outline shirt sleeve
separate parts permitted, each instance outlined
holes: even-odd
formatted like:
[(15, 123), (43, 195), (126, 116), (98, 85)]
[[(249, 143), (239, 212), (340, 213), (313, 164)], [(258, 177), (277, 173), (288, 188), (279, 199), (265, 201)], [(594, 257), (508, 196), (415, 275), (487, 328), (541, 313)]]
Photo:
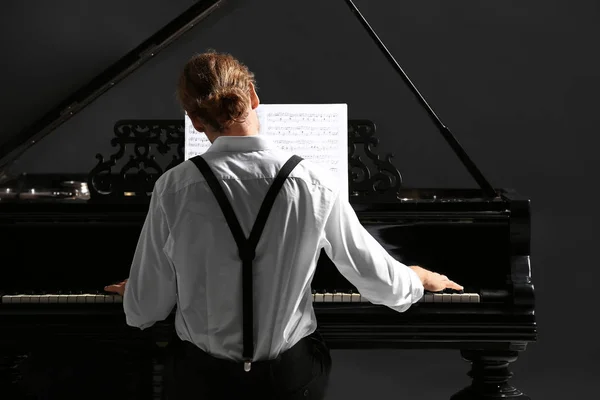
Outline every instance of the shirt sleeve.
[(155, 190), (152, 195), (148, 213), (140, 235), (131, 267), (130, 274), (125, 289), (123, 303), (127, 325), (145, 329), (168, 317), (177, 301), (176, 276), (173, 264), (163, 250), (170, 233), (166, 217), (158, 195)]
[(384, 305), (399, 312), (406, 311), (411, 305), (420, 300), (424, 293), (424, 288), (418, 275), (407, 266), (393, 258), (371, 234), (363, 227), (350, 203), (341, 199), (338, 193), (336, 200), (325, 224), (323, 242), (323, 247), (326, 253), (342, 275), (357, 288), (361, 295), (374, 304)]

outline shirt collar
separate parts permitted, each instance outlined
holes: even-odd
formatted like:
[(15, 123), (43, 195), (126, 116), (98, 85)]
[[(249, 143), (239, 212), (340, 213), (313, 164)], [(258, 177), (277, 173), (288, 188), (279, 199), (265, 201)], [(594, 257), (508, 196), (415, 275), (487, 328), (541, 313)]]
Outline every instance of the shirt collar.
[(205, 152), (246, 152), (266, 150), (273, 148), (273, 143), (268, 139), (258, 135), (252, 136), (221, 136), (217, 137), (210, 147)]

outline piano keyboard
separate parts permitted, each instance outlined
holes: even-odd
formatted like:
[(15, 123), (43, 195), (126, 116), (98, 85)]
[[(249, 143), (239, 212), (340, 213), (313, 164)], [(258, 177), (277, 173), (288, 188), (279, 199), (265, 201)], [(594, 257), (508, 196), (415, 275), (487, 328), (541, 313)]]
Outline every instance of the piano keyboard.
[[(70, 294), (64, 295), (60, 294), (56, 295), (49, 294), (41, 295), (5, 295), (1, 297), (1, 304), (30, 303), (58, 304), (71, 303), (87, 304), (110, 303), (123, 303), (123, 298), (119, 295), (85, 294)], [(480, 298), (479, 294), (473, 293), (450, 294), (444, 293), (425, 293), (423, 297), (419, 300), (419, 303), (480, 303)], [(314, 303), (370, 303), (370, 301), (357, 293), (316, 293), (311, 295)]]
[[(480, 298), (479, 294), (473, 293), (452, 294), (444, 293), (425, 293), (423, 297), (417, 302), (422, 303), (480, 303)], [(366, 298), (357, 293), (317, 293), (312, 295), (314, 303), (371, 303)]]
[(53, 294), (39, 295), (27, 295), (22, 294), (18, 295), (6, 295), (2, 296), (2, 303), (4, 304), (8, 303), (12, 304), (17, 303), (50, 303), (54, 304), (75, 303), (123, 303), (123, 298), (119, 295), (84, 294), (69, 294), (65, 295), (59, 294), (51, 295)]

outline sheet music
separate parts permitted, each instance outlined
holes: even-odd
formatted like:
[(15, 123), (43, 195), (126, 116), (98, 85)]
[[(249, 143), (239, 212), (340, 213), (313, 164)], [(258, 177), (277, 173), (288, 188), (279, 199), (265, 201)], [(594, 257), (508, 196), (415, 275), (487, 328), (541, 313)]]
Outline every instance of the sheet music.
[[(348, 127), (347, 104), (262, 104), (256, 109), (260, 125), (259, 134), (269, 138), (280, 149), (297, 155), (329, 169), (334, 174), (338, 176), (342, 185), (341, 194), (349, 198), (348, 187)], [(204, 133), (195, 130), (189, 118), (186, 113), (185, 120), (185, 160), (205, 152), (211, 145)]]

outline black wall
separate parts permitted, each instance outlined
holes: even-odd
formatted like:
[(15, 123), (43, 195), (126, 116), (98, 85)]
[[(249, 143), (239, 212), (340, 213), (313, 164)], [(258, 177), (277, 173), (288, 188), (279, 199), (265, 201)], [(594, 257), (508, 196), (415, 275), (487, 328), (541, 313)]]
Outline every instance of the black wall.
[[(358, 6), (432, 107), (495, 187), (512, 187), (533, 200), (532, 263), (536, 288), (540, 340), (515, 363), (516, 383), (535, 399), (559, 399), (569, 394), (569, 386), (578, 385), (572, 394), (591, 391), (591, 378), (600, 372), (593, 359), (600, 354), (598, 342), (598, 258), (593, 246), (598, 238), (597, 174), (600, 170), (595, 136), (600, 124), (597, 95), (600, 88), (600, 54), (598, 50), (600, 4), (596, 1), (443, 1), (355, 0)], [(237, 1), (234, 10), (209, 18), (27, 152), (14, 166), (14, 172), (87, 172), (96, 164), (95, 154), (111, 155), (112, 128), (117, 119), (184, 118), (174, 97), (177, 75), (191, 54), (212, 48), (234, 54), (256, 73), (262, 103), (348, 103), (350, 118), (369, 118), (377, 123), (381, 154), (393, 153), (396, 166), (403, 174), (407, 186), (432, 187), (474, 187), (474, 183), (396, 73), (342, 0), (281, 1), (277, 0)], [(11, 0), (0, 5), (1, 108), (0, 143), (14, 135), (194, 3), (190, 0), (70, 1), (51, 2)], [(335, 351), (331, 398), (358, 398), (367, 394), (394, 393), (421, 398), (441, 398), (467, 384), (466, 366), (453, 351)], [(429, 397), (419, 395), (425, 382)]]

